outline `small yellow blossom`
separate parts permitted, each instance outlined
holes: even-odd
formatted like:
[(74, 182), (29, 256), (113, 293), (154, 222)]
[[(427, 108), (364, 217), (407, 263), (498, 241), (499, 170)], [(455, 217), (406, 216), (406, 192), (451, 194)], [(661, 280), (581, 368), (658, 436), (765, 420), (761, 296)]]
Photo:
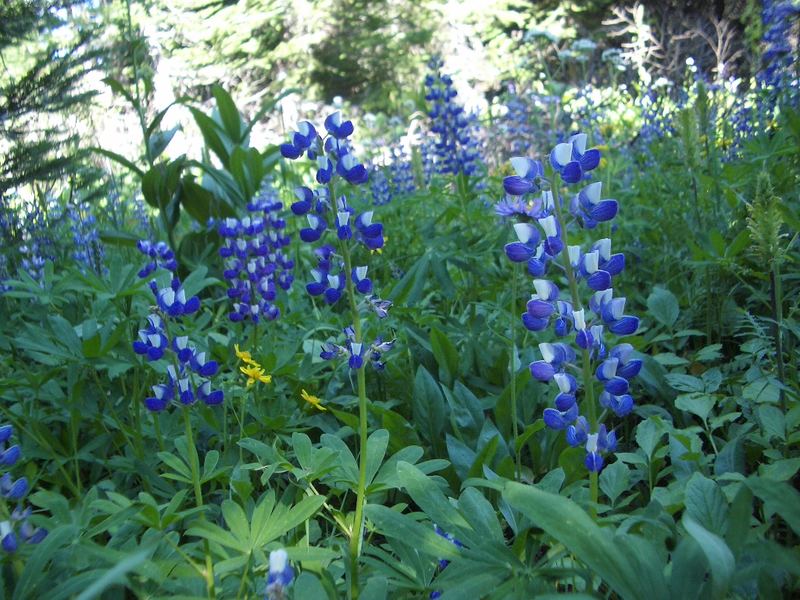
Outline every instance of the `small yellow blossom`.
[(327, 409), (321, 405), (321, 400), (319, 397), (309, 394), (305, 389), (301, 389), (301, 398), (318, 409), (323, 411)]
[(236, 355), (239, 359), (249, 365), (254, 365), (258, 366), (258, 364), (252, 357), (249, 351), (240, 351), (238, 344), (234, 345)]
[(269, 384), (272, 379), (271, 375), (266, 375), (263, 368), (256, 364), (250, 364), (247, 366), (241, 366), (239, 370), (249, 378), (246, 385), (248, 388), (258, 381)]

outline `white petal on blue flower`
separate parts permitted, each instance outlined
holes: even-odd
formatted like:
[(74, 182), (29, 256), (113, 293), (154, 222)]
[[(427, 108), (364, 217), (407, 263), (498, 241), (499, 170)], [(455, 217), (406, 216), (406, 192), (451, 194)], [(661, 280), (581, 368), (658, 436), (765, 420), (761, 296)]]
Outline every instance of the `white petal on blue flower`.
[(572, 152), (573, 146), (571, 142), (557, 144), (551, 153), (557, 163), (562, 166), (570, 162), (572, 156)]
[(557, 373), (554, 375), (554, 379), (559, 389), (563, 393), (568, 393), (572, 391), (572, 387), (570, 379), (568, 375), (564, 373)]
[(590, 274), (594, 273), (598, 270), (599, 260), (599, 254), (597, 251), (593, 251), (584, 255), (583, 260), (584, 268), (586, 272)]
[(557, 237), (557, 223), (555, 217), (552, 215), (549, 216), (544, 218), (538, 219), (538, 222), (544, 231), (547, 237)]
[(544, 279), (534, 279), (533, 284), (534, 288), (539, 299), (546, 300), (551, 300), (551, 296), (557, 293), (557, 288), (554, 293), (555, 285), (548, 280)]
[(602, 184), (601, 182), (595, 182), (588, 185), (581, 190), (580, 194), (582, 198), (586, 200), (593, 205), (599, 202), (601, 198)]
[[(569, 142), (574, 146), (574, 150), (580, 155), (581, 155), (585, 152), (587, 140), (587, 135), (582, 133), (573, 135), (569, 138)], [(566, 160), (561, 162), (567, 162)]]
[(555, 358), (556, 354), (553, 345), (549, 343), (540, 343), (539, 348), (543, 358), (543, 360), (551, 364)]
[(593, 246), (599, 253), (601, 259), (605, 261), (609, 260), (611, 253), (611, 240), (608, 238), (602, 238), (597, 240)]
[(367, 275), (368, 270), (368, 266), (358, 266), (360, 267), (356, 267), (355, 272), (356, 270), (356, 276), (358, 280), (363, 280)]
[(596, 454), (598, 449), (598, 434), (594, 433), (587, 436), (586, 447), (587, 452), (591, 454)]
[(549, 190), (544, 190), (541, 197), (542, 201), (543, 208), (547, 211), (552, 210), (554, 207), (553, 193)]
[(514, 228), (515, 232), (518, 238), (521, 243), (526, 244), (536, 235), (536, 230), (531, 224), (527, 223), (515, 223)]
[(570, 262), (573, 267), (577, 266), (580, 259), (580, 246), (575, 245), (573, 246), (568, 246), (568, 251)]
[(576, 330), (580, 331), (584, 331), (586, 328), (584, 309), (579, 309), (581, 310), (573, 311), (573, 315), (574, 323)]

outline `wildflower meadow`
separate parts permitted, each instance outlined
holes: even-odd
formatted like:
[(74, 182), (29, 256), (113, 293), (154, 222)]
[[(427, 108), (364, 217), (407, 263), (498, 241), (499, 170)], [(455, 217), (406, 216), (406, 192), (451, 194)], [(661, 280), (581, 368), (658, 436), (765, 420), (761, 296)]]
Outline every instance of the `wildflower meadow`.
[(231, 599), (300, 600), (758, 599), (800, 597), (800, 242), (800, 1), (746, 0), (711, 3), (630, 1), (452, 2), (397, 0), (225, 0), (9, 0), (0, 7), (0, 545), (0, 600)]

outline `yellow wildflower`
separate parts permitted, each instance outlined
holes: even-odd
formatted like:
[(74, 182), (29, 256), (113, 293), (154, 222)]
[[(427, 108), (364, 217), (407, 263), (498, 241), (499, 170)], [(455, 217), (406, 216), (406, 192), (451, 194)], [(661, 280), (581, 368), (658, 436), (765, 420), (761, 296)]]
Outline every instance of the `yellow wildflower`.
[(252, 357), (250, 351), (240, 351), (238, 344), (234, 345), (236, 355), (239, 359), (249, 365), (254, 365), (258, 366), (258, 364)]
[(269, 384), (272, 379), (271, 375), (266, 375), (263, 368), (256, 364), (250, 364), (247, 366), (241, 366), (239, 370), (249, 378), (246, 385), (248, 388), (258, 381)]
[(323, 411), (327, 409), (321, 405), (321, 400), (319, 397), (309, 394), (305, 389), (301, 389), (301, 398), (316, 408)]

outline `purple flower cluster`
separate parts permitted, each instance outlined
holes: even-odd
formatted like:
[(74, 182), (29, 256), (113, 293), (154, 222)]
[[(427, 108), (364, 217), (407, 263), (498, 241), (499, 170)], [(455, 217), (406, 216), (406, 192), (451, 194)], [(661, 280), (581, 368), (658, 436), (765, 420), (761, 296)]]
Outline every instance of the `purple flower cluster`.
[(482, 163), (479, 140), (475, 132), (477, 121), (473, 115), (467, 115), (463, 107), (455, 101), (457, 94), (450, 76), (439, 71), (444, 64), (438, 59), (432, 59), (428, 67), (434, 72), (426, 76), (425, 81), (426, 94), (425, 99), (430, 103), (429, 116), (431, 120), (430, 131), (434, 136), (429, 159), (433, 161), (437, 174), (458, 174), (475, 175)]
[[(178, 277), (172, 273), (170, 283), (162, 288), (154, 278), (148, 283), (156, 301), (156, 311), (147, 316), (147, 326), (138, 332), (138, 338), (132, 344), (134, 351), (151, 362), (163, 361), (166, 365), (167, 381), (152, 386), (153, 395), (144, 399), (147, 409), (155, 412), (164, 411), (173, 400), (184, 406), (190, 405), (199, 399), (209, 406), (218, 405), (223, 401), (223, 391), (212, 389), (210, 378), (216, 374), (218, 366), (215, 361), (207, 359), (205, 352), (199, 351), (189, 342), (188, 336), (174, 335), (170, 336), (167, 325), (170, 320), (177, 324), (182, 317), (192, 315), (201, 309), (199, 296), (188, 297)], [(177, 269), (177, 263), (171, 250), (163, 242), (155, 245), (141, 240), (137, 247), (153, 261), (138, 273), (148, 275), (159, 267), (171, 272)]]
[[(592, 231), (599, 223), (611, 221), (618, 212), (617, 200), (602, 198), (600, 182), (589, 183), (568, 198), (558, 195), (557, 179), (546, 179), (542, 163), (526, 158), (513, 158), (511, 162), (516, 174), (504, 180), (504, 188), (508, 195), (495, 209), (500, 216), (517, 218), (513, 228), (518, 240), (505, 245), (505, 253), (512, 262), (526, 262), (528, 272), (533, 278), (533, 293), (522, 316), (525, 329), (537, 332), (552, 328), (559, 339), (574, 334), (574, 347), (566, 342), (538, 344), (543, 359), (530, 363), (530, 372), (537, 381), (556, 384), (557, 390), (553, 406), (544, 410), (543, 418), (549, 428), (565, 431), (568, 444), (586, 448), (585, 464), (590, 471), (598, 472), (604, 464), (603, 454), (616, 450), (616, 434), (597, 421), (593, 388), (602, 386), (598, 404), (618, 417), (626, 417), (634, 408), (629, 382), (641, 370), (641, 360), (633, 357), (633, 347), (625, 342), (607, 350), (605, 339), (607, 333), (620, 337), (636, 333), (639, 318), (625, 314), (625, 298), (613, 296), (613, 280), (625, 267), (624, 254), (612, 253), (610, 238), (600, 238), (586, 249), (567, 243), (570, 225)], [(579, 134), (556, 146), (550, 155), (550, 164), (562, 184), (576, 184), (590, 178), (592, 170), (600, 163), (600, 152), (595, 149), (586, 149), (586, 135)], [(561, 269), (568, 283), (570, 292), (565, 295), (554, 282), (543, 277), (554, 268)], [(582, 283), (590, 294), (587, 311), (580, 300)], [(584, 381), (579, 381), (572, 373), (582, 373)], [(589, 417), (581, 415), (582, 410), (588, 412)]]
[[(40, 528), (36, 528), (29, 523), (28, 519), (31, 513), (31, 509), (18, 504), (9, 515), (6, 511), (4, 503), (2, 518), (6, 519), (0, 522), (0, 545), (5, 552), (12, 553), (18, 549), (20, 539), (24, 542), (30, 544), (36, 544), (42, 541), (47, 535), (47, 530)], [(20, 503), (29, 490), (29, 484), (25, 477), (14, 479), (8, 470), (16, 465), (22, 456), (20, 447), (16, 444), (9, 444), (14, 432), (13, 425), (0, 425), (0, 468), (7, 470), (0, 478), (0, 494), (6, 500)]]
[(205, 352), (199, 352), (189, 341), (188, 336), (174, 336), (170, 340), (164, 320), (157, 314), (152, 314), (147, 317), (148, 326), (139, 330), (138, 339), (133, 342), (133, 348), (136, 353), (145, 356), (150, 363), (166, 358), (167, 382), (157, 384), (152, 387), (153, 395), (144, 399), (147, 409), (156, 412), (162, 411), (174, 400), (185, 406), (190, 405), (199, 399), (209, 406), (220, 404), (224, 399), (222, 390), (212, 390), (210, 378), (218, 372), (218, 362), (208, 359)]
[[(384, 244), (383, 225), (375, 220), (374, 210), (357, 211), (350, 204), (344, 194), (336, 195), (336, 184), (344, 182), (351, 185), (360, 185), (368, 182), (369, 172), (354, 156), (348, 139), (354, 130), (352, 122), (343, 120), (338, 111), (326, 117), (324, 124), (327, 135), (322, 139), (311, 122), (302, 121), (288, 143), (281, 145), (281, 153), (285, 158), (296, 159), (304, 155), (316, 162), (316, 189), (300, 185), (295, 191), (296, 200), (290, 207), (294, 214), (305, 219), (307, 226), (301, 229), (300, 237), (303, 242), (311, 244), (322, 243), (314, 248), (317, 263), (305, 288), (311, 296), (323, 298), (328, 305), (335, 305), (348, 292), (354, 299), (356, 293), (366, 297), (366, 305), (380, 316), (385, 316), (390, 304), (372, 295), (373, 285), (368, 275), (368, 265), (353, 263), (353, 257), (359, 249), (373, 252), (381, 250)], [(351, 368), (357, 369), (362, 367), (369, 347), (351, 331), (345, 346), (327, 344), (321, 355), (327, 360), (346, 354)], [(382, 349), (369, 354), (372, 364), (383, 366), (379, 356), (389, 348), (378, 340), (375, 344)], [(326, 237), (334, 237), (338, 248), (324, 242)]]
[(240, 219), (226, 218), (219, 223), (218, 231), (225, 241), (219, 253), (225, 261), (224, 276), (229, 286), (226, 294), (233, 302), (233, 310), (228, 314), (231, 321), (237, 322), (250, 319), (257, 324), (262, 317), (272, 321), (280, 316), (280, 311), (275, 303), (278, 287), (286, 291), (292, 286), (294, 261), (283, 251), (290, 242), (290, 236), (285, 233), (286, 221), (279, 214), (283, 206), (267, 183), (258, 196), (246, 206), (250, 215)]

